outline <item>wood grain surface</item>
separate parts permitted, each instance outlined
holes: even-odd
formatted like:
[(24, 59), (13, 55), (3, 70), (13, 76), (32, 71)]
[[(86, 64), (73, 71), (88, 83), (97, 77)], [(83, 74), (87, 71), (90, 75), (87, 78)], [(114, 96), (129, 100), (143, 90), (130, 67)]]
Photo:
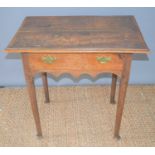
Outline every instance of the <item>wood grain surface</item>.
[[(120, 76), (123, 68), (123, 61), (120, 55), (118, 54), (72, 54), (52, 54), (32, 53), (30, 54), (26, 54), (29, 65), (30, 65), (31, 71), (34, 75), (39, 72), (49, 72), (56, 76), (59, 76), (64, 73), (69, 73), (74, 76), (77, 77), (78, 77), (82, 74), (88, 74), (94, 77), (98, 74), (103, 73), (114, 73)], [(43, 62), (42, 58), (46, 56), (51, 56), (55, 58), (56, 59), (53, 63), (49, 64)], [(99, 57), (110, 58), (111, 60), (103, 64), (98, 61), (97, 58)]]
[(100, 52), (98, 53), (107, 52), (120, 53), (124, 52), (129, 53), (148, 53), (148, 48), (142, 36), (135, 19), (133, 16), (33, 16), (31, 17), (26, 17), (21, 26), (6, 49), (4, 51), (11, 52), (37, 52), (58, 53), (95, 52)]

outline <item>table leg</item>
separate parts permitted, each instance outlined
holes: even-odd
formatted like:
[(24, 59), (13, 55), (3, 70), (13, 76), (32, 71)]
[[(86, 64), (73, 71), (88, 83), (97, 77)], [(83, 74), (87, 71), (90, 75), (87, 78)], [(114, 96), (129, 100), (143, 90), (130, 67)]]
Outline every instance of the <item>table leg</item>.
[(124, 106), (125, 99), (127, 87), (128, 86), (128, 82), (130, 70), (131, 60), (131, 55), (129, 54), (124, 55), (126, 54), (122, 55), (124, 56), (124, 65), (121, 77), (120, 84), (119, 92), (118, 101), (116, 115), (115, 127), (114, 136), (119, 139), (120, 139), (120, 135), (119, 134), (120, 128), (122, 117)]
[(50, 101), (49, 96), (48, 83), (47, 77), (47, 73), (41, 73), (43, 84), (45, 97), (45, 103), (49, 103)]
[(38, 108), (37, 103), (36, 94), (34, 82), (33, 76), (31, 74), (31, 69), (30, 71), (28, 62), (27, 58), (27, 55), (23, 54), (22, 56), (23, 58), (23, 62), (25, 77), (27, 84), (28, 91), (31, 105), (32, 110), (34, 119), (35, 121), (37, 132), (37, 136), (42, 136), (42, 132), (40, 120)]
[(35, 121), (37, 132), (37, 136), (42, 136), (42, 133), (40, 120), (38, 108), (37, 103), (36, 94), (34, 82), (33, 78), (29, 78), (27, 81), (27, 85), (30, 99), (31, 105), (32, 110), (34, 119)]
[(116, 89), (117, 75), (116, 74), (112, 74), (112, 78), (111, 91), (110, 99), (110, 103), (114, 104), (115, 102), (115, 95)]

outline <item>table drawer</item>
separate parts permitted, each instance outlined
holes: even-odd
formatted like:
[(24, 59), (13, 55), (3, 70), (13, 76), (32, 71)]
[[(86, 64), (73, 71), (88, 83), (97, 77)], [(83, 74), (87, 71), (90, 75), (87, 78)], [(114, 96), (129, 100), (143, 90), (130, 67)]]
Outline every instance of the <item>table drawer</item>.
[(121, 58), (118, 54), (49, 54), (45, 53), (47, 54), (36, 53), (38, 54), (29, 54), (28, 56), (28, 60), (31, 68), (36, 71), (41, 71), (66, 72), (72, 73), (73, 72), (87, 73), (89, 74), (94, 73), (108, 72), (121, 71), (123, 66), (123, 62)]

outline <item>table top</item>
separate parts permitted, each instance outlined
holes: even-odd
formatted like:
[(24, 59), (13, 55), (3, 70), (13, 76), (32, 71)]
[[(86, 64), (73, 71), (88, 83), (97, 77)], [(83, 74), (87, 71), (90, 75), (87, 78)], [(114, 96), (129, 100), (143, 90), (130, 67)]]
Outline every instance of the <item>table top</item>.
[(89, 52), (102, 53), (106, 52), (121, 53), (147, 53), (149, 50), (145, 42), (134, 17), (132, 16), (30, 16), (25, 18), (21, 26), (5, 50), (7, 52), (30, 52), (35, 53), (39, 52), (62, 53), (68, 53)]

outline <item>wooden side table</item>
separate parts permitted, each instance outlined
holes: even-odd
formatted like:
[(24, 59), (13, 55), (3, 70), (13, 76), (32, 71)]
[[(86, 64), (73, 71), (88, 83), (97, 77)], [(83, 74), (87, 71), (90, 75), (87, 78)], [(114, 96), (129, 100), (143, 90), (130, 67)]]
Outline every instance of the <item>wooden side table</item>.
[(42, 77), (45, 94), (46, 102), (49, 102), (49, 96), (47, 78), (47, 72), (58, 76), (63, 73), (69, 73), (76, 77), (84, 73), (94, 76), (100, 73), (112, 73), (111, 97), (110, 102), (115, 104), (115, 94), (117, 77), (120, 77), (119, 97), (118, 98), (114, 136), (119, 138), (119, 133), (121, 122), (129, 76), (132, 58), (132, 54), (137, 53), (148, 53), (149, 49), (145, 43), (134, 17), (132, 16), (54, 16), (35, 16), (33, 17), (26, 17), (13, 39), (5, 50), (7, 52), (13, 53), (14, 52), (21, 53), (22, 57), (25, 75), (33, 114), (37, 130), (37, 135), (42, 137), (42, 133), (37, 103), (35, 88), (34, 83), (34, 78), (37, 73), (40, 73)]

